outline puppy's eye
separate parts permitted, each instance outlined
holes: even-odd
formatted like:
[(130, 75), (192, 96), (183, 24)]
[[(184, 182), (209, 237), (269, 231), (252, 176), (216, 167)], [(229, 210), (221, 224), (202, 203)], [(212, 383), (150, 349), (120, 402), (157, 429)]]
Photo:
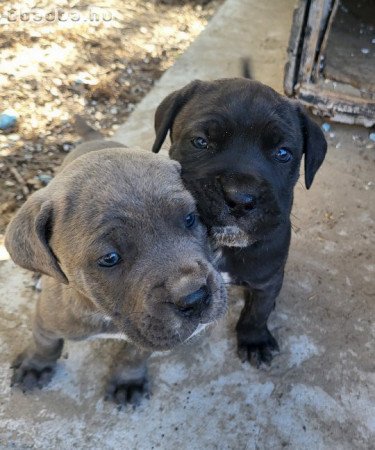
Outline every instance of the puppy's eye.
[(98, 265), (102, 267), (112, 267), (119, 263), (121, 260), (121, 259), (120, 255), (116, 252), (112, 252), (105, 255), (98, 259)]
[(274, 154), (274, 158), (279, 162), (285, 163), (290, 161), (292, 159), (292, 155), (290, 151), (288, 149), (284, 148), (279, 148)]
[(191, 228), (195, 225), (196, 221), (196, 214), (194, 213), (189, 213), (185, 218), (185, 224), (186, 228), (190, 229)]
[(201, 137), (195, 137), (197, 138), (193, 138), (192, 141), (191, 141), (194, 146), (195, 147), (199, 149), (207, 149), (208, 147), (208, 141), (205, 139)]

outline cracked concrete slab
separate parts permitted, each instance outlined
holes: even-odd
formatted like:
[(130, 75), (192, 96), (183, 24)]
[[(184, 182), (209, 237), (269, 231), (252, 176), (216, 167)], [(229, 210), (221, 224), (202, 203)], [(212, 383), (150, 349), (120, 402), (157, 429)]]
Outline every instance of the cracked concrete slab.
[[(30, 318), (34, 309), (36, 296), (30, 274), (16, 267), (8, 260), (0, 262), (0, 387), (0, 448), (119, 449), (280, 449), (372, 449), (375, 441), (375, 339), (374, 182), (375, 154), (366, 129), (333, 125), (327, 158), (309, 193), (300, 182), (297, 186), (293, 218), (294, 230), (284, 286), (271, 319), (271, 326), (282, 350), (268, 369), (257, 370), (237, 359), (234, 328), (242, 305), (240, 289), (232, 288), (229, 313), (220, 323), (192, 342), (172, 352), (157, 354), (151, 359), (152, 397), (135, 410), (118, 411), (112, 404), (103, 401), (104, 384), (113, 349), (121, 344), (103, 340), (67, 344), (53, 380), (47, 388), (27, 395), (9, 387), (11, 361), (30, 339)], [(194, 78), (208, 79), (237, 75), (239, 56), (252, 56), (255, 77), (281, 91), (283, 68), (294, 2), (287, 0), (260, 2), (253, 0), (227, 0), (207, 28), (191, 47), (163, 77), (117, 134), (117, 138), (128, 144), (149, 147), (153, 137), (152, 124), (153, 111), (163, 96)]]

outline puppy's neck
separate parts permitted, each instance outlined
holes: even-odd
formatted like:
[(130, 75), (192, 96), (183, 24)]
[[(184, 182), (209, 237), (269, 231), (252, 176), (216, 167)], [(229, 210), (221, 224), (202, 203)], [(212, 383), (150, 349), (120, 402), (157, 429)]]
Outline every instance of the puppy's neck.
[(59, 326), (66, 331), (67, 338), (77, 340), (85, 339), (95, 334), (108, 333), (117, 333), (120, 331), (113, 322), (110, 316), (97, 305), (88, 297), (73, 286), (63, 284), (48, 276), (42, 276), (42, 296), (40, 304), (41, 308), (45, 309), (47, 314), (58, 316)]

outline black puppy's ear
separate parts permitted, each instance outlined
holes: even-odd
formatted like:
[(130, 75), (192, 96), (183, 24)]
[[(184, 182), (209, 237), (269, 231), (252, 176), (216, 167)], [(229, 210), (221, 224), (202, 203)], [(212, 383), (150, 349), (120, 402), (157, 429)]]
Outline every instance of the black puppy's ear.
[(159, 105), (156, 111), (154, 124), (155, 128), (156, 136), (152, 149), (153, 153), (158, 153), (170, 129), (172, 128), (175, 118), (181, 109), (189, 100), (193, 95), (197, 88), (202, 82), (198, 80), (194, 80), (183, 88), (175, 91), (168, 95)]
[(325, 157), (327, 149), (327, 143), (324, 135), (319, 125), (312, 120), (303, 109), (303, 108), (299, 106), (299, 111), (304, 142), (304, 159), (305, 181), (306, 188), (309, 189), (311, 186), (315, 175), (322, 163)]
[(56, 257), (49, 246), (48, 239), (52, 231), (51, 229), (53, 209), (52, 202), (44, 197), (40, 191), (32, 195), (20, 209), (8, 226), (5, 235), (5, 246), (14, 262), (24, 268), (33, 271), (39, 272), (53, 277), (64, 284), (68, 284), (68, 280), (59, 265)]

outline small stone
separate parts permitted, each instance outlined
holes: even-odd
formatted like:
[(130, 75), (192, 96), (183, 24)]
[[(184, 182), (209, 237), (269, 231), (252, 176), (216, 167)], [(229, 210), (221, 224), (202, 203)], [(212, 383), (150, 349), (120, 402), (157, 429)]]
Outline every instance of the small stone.
[(94, 85), (98, 84), (98, 80), (87, 72), (81, 72), (76, 75), (75, 82), (77, 84), (90, 85)]
[(0, 115), (0, 128), (1, 130), (5, 130), (14, 127), (18, 119), (18, 115), (17, 112), (11, 109), (7, 109), (2, 113)]
[(367, 54), (371, 51), (367, 48), (362, 48), (361, 51), (363, 54)]
[(355, 143), (360, 147), (363, 147), (365, 144), (365, 139), (361, 136), (357, 134), (356, 135), (352, 135), (352, 138)]
[(52, 96), (57, 97), (61, 94), (60, 93), (56, 87), (51, 87), (53, 88), (50, 88), (49, 92), (50, 92)]
[(15, 134), (10, 134), (8, 137), (8, 139), (14, 142), (18, 141), (20, 139), (20, 135), (18, 134), (17, 134), (13, 133)]
[(369, 134), (369, 139), (374, 142), (375, 142), (375, 132), (373, 132)]
[(52, 176), (45, 174), (39, 174), (37, 177), (41, 182), (43, 185), (47, 185), (52, 179)]
[(11, 187), (15, 186), (15, 183), (9, 180), (7, 180), (6, 179), (5, 184), (7, 187)]
[(66, 142), (62, 144), (62, 147), (63, 151), (68, 152), (72, 149), (74, 145), (72, 143)]
[(329, 136), (330, 138), (334, 138), (335, 137), (335, 133), (331, 132), (330, 131)]
[(40, 184), (40, 180), (36, 177), (32, 178), (31, 178), (26, 181), (27, 185), (34, 187), (39, 186)]
[(324, 132), (328, 132), (332, 129), (331, 128), (330, 124), (326, 123), (323, 123), (321, 127)]

